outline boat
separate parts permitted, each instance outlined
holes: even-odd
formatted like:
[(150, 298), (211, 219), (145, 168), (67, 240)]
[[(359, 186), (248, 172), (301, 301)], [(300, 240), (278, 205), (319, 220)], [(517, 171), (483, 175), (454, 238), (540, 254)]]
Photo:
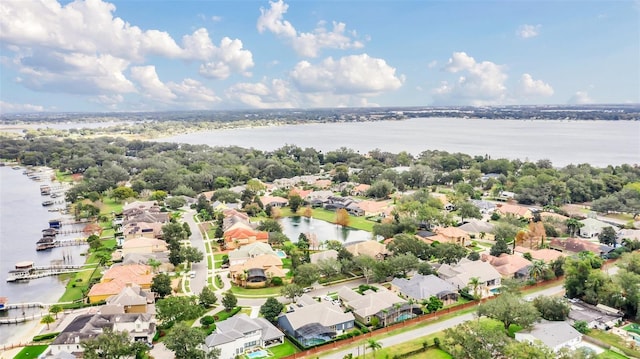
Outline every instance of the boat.
[(4, 311), (7, 310), (8, 297), (0, 297), (0, 311)]
[(40, 191), (41, 195), (50, 195), (51, 193), (51, 187), (48, 185), (41, 185), (40, 187)]
[(42, 206), (50, 206), (54, 204), (54, 201), (48, 200), (47, 201), (43, 201), (42, 204)]

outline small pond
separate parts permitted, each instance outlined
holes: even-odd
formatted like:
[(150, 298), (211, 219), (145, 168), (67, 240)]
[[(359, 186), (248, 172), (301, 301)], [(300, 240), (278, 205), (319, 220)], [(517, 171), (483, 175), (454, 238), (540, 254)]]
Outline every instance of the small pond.
[(336, 240), (345, 243), (364, 241), (372, 239), (372, 234), (366, 231), (340, 226), (324, 221), (305, 217), (297, 216), (295, 217), (286, 217), (281, 219), (280, 223), (283, 229), (283, 233), (295, 243), (298, 239), (300, 233), (314, 233), (320, 243), (330, 240)]

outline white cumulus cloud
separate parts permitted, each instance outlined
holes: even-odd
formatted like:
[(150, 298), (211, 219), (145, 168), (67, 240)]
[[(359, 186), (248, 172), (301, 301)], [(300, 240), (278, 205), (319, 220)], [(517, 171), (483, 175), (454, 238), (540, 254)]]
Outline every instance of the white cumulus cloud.
[(456, 74), (460, 74), (455, 81), (442, 81), (439, 87), (433, 89), (433, 95), (436, 103), (443, 104), (458, 104), (475, 105), (479, 106), (503, 103), (507, 96), (507, 89), (505, 82), (508, 78), (504, 66), (488, 61), (478, 62), (472, 57), (463, 52), (454, 52), (444, 67), (445, 71)]
[(346, 56), (336, 60), (330, 57), (315, 65), (307, 61), (300, 61), (289, 74), (293, 82), (300, 91), (308, 93), (321, 92), (329, 92), (339, 94), (375, 95), (387, 91), (395, 90), (402, 86), (404, 80), (404, 76), (396, 76), (396, 69), (388, 65), (385, 60), (371, 57), (366, 54)]
[(585, 91), (577, 91), (568, 101), (569, 104), (590, 104), (594, 101), (590, 98), (589, 94)]
[(524, 24), (519, 27), (516, 32), (516, 35), (524, 39), (533, 38), (538, 36), (540, 32), (542, 25), (539, 24), (535, 25)]
[(260, 33), (269, 31), (276, 35), (289, 41), (294, 49), (299, 55), (307, 57), (317, 57), (323, 48), (342, 49), (355, 49), (364, 47), (363, 43), (355, 39), (358, 35), (353, 31), (347, 32), (345, 23), (339, 22), (332, 22), (332, 29), (328, 29), (324, 21), (319, 22), (316, 28), (311, 32), (298, 32), (290, 22), (284, 19), (284, 15), (288, 9), (288, 5), (282, 0), (270, 1), (270, 9), (260, 8), (261, 15), (258, 19), (257, 24), (257, 28)]
[(136, 88), (125, 74), (130, 73), (146, 92), (155, 94), (160, 102), (173, 99), (171, 91), (159, 81), (154, 81), (152, 73), (147, 66), (152, 57), (162, 57), (172, 60), (201, 61), (203, 75), (211, 78), (224, 79), (235, 73), (245, 76), (251, 76), (250, 70), (254, 65), (251, 52), (245, 49), (239, 39), (221, 38), (219, 46), (215, 45), (206, 29), (201, 28), (182, 38), (179, 45), (168, 32), (155, 29), (142, 29), (114, 15), (116, 9), (115, 5), (101, 0), (75, 0), (64, 4), (56, 0), (30, 0), (26, 1), (0, 1), (0, 45), (7, 49), (3, 63), (16, 69), (20, 75), (17, 82), (31, 89), (39, 91), (63, 92), (93, 96), (89, 100), (111, 105), (118, 102), (118, 95), (136, 92)]
[(525, 96), (552, 96), (554, 93), (552, 86), (546, 83), (541, 80), (534, 80), (530, 74), (525, 73), (521, 76), (520, 83), (520, 93)]
[(301, 107), (296, 95), (292, 90), (290, 85), (285, 81), (281, 79), (275, 79), (271, 80), (263, 79), (263, 82), (253, 83), (237, 83), (226, 90), (225, 94), (228, 100), (238, 105), (247, 106), (254, 108), (266, 109), (279, 108), (290, 108)]
[(153, 99), (165, 103), (176, 98), (176, 96), (159, 78), (155, 66), (151, 65), (147, 66), (139, 66), (131, 68), (131, 76), (138, 84), (141, 90), (140, 93), (145, 97)]

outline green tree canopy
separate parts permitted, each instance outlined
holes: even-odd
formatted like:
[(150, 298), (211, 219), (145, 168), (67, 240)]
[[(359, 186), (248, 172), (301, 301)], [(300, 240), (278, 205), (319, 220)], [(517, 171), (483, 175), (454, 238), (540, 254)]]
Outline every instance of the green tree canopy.
[(260, 309), (260, 313), (263, 317), (271, 322), (275, 322), (278, 315), (283, 311), (284, 305), (277, 300), (277, 299), (273, 297), (269, 297), (261, 307)]
[(219, 357), (219, 352), (207, 355), (208, 354), (200, 348), (206, 337), (205, 332), (197, 328), (189, 327), (183, 324), (178, 324), (169, 332), (164, 341), (166, 348), (174, 352), (176, 359), (202, 359), (214, 357)]
[(235, 295), (231, 291), (227, 291), (223, 294), (222, 303), (223, 306), (227, 312), (231, 311), (237, 304), (237, 299)]
[(168, 295), (172, 294), (171, 279), (167, 274), (162, 273), (154, 276), (152, 282), (151, 287), (151, 291), (156, 293), (158, 297), (163, 298)]
[(104, 328), (103, 332), (97, 336), (87, 340), (83, 340), (80, 344), (83, 348), (83, 354), (84, 358), (93, 359), (115, 359), (131, 357), (140, 354), (148, 349), (144, 343), (136, 342), (132, 342), (129, 335), (126, 331), (113, 331), (109, 328)]
[(509, 293), (503, 293), (495, 299), (479, 305), (478, 308), (478, 316), (486, 316), (497, 320), (503, 323), (506, 332), (511, 324), (516, 324), (524, 328), (529, 328), (535, 321), (539, 319), (540, 314), (532, 304), (524, 301), (517, 295)]

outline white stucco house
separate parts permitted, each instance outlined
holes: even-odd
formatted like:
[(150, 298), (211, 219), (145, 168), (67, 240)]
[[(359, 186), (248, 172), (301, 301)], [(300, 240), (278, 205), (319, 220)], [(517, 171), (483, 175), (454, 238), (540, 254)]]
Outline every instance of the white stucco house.
[(214, 348), (220, 349), (220, 359), (234, 359), (238, 356), (246, 352), (255, 348), (264, 348), (277, 345), (284, 343), (284, 334), (268, 321), (263, 318), (251, 318), (245, 314), (238, 314), (238, 315), (217, 323), (216, 331), (210, 335), (205, 339), (204, 348), (206, 352), (210, 351)]
[(515, 333), (515, 339), (518, 341), (527, 341), (531, 343), (539, 341), (551, 349), (556, 352), (565, 347), (572, 348), (572, 349), (578, 347), (582, 341), (582, 334), (575, 329), (568, 323), (564, 321), (545, 321), (536, 324), (529, 330), (525, 330)]

